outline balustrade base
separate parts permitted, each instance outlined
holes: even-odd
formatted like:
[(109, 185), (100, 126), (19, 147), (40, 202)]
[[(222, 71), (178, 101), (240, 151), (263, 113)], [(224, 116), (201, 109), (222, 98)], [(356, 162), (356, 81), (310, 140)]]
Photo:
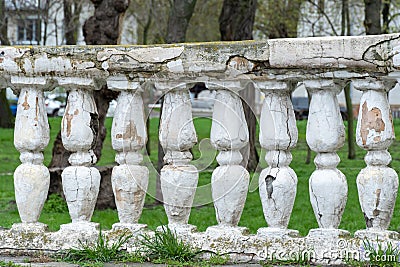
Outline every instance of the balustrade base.
[(261, 238), (268, 238), (266, 239), (275, 238), (283, 238), (281, 239), (288, 238), (294, 238), (299, 237), (299, 232), (296, 230), (279, 228), (269, 227), (265, 227), (263, 228), (259, 228), (257, 231), (257, 236)]
[(78, 222), (74, 222), (67, 224), (60, 225), (60, 231), (71, 232), (96, 232), (98, 231), (100, 226), (99, 223), (90, 222), (84, 221), (80, 221)]
[(197, 227), (193, 225), (189, 224), (179, 224), (173, 223), (165, 226), (165, 225), (157, 227), (156, 231), (160, 232), (165, 230), (165, 227), (168, 227), (171, 231), (179, 236), (182, 235), (186, 235), (197, 232)]
[(13, 224), (11, 230), (12, 232), (21, 233), (45, 233), (48, 228), (49, 227), (45, 224), (38, 222), (34, 223), (17, 223)]
[(218, 225), (214, 226), (212, 226), (207, 228), (206, 231), (206, 235), (211, 236), (209, 237), (222, 236), (230, 236), (234, 235), (239, 236), (249, 235), (249, 229), (245, 227)]
[[(176, 232), (180, 239), (198, 249), (212, 253), (217, 253), (229, 256), (229, 260), (236, 263), (251, 262), (251, 263), (268, 262), (272, 260), (287, 260), (296, 255), (310, 261), (310, 264), (328, 264), (329, 266), (337, 264), (345, 264), (347, 259), (342, 255), (354, 257), (356, 260), (365, 259), (365, 250), (363, 246), (366, 236), (361, 236), (361, 233), (374, 231), (366, 230), (358, 231), (355, 238), (350, 236), (347, 231), (335, 229), (312, 229), (307, 237), (282, 236), (281, 233), (285, 231), (294, 233), (294, 230), (260, 228), (257, 235), (249, 234), (247, 229), (243, 227), (215, 226), (210, 227), (204, 232), (194, 232), (195, 226), (185, 225), (180, 229), (190, 230), (185, 232)], [(40, 232), (36, 229), (43, 229), (43, 224), (17, 224), (8, 230), (0, 230), (0, 254), (18, 253), (22, 251), (28, 255), (40, 252), (49, 253), (54, 253), (71, 248), (80, 248), (80, 242), (91, 244), (95, 243), (100, 235), (96, 223), (72, 223), (62, 226), (60, 231), (54, 232), (44, 231)], [(379, 233), (385, 233), (379, 241), (384, 248), (390, 242), (393, 246), (400, 242), (400, 235), (394, 235), (389, 231), (383, 231)], [(122, 234), (119, 227), (126, 226), (116, 224), (112, 230), (105, 230), (101, 232), (111, 242), (115, 242)], [(133, 234), (133, 236), (125, 246), (128, 251), (137, 251), (140, 247), (137, 234)], [(372, 236), (367, 238), (371, 243), (377, 242), (376, 236)], [(138, 224), (134, 225), (140, 229), (144, 230), (144, 225)], [(149, 230), (145, 233), (154, 236), (153, 232)], [(83, 229), (95, 231), (82, 232)], [(262, 235), (264, 233), (268, 233), (268, 238)], [(207, 254), (202, 256), (207, 258)]]
[(112, 225), (112, 231), (116, 231), (114, 232), (121, 231), (129, 231), (133, 234), (143, 233), (147, 228), (147, 225), (145, 224), (131, 223), (133, 224), (127, 223), (116, 223)]
[(400, 235), (398, 232), (385, 230), (369, 229), (363, 229), (365, 230), (360, 230), (356, 231), (354, 235), (356, 238), (372, 240), (373, 241), (379, 240), (394, 239), (400, 239)]

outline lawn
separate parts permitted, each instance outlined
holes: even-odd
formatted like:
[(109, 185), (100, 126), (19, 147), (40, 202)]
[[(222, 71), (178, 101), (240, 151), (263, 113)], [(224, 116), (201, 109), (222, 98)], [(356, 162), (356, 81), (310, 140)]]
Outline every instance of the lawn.
[[(193, 149), (194, 158), (193, 163), (201, 172), (198, 189), (195, 198), (195, 206), (192, 210), (189, 223), (196, 225), (201, 232), (209, 226), (216, 224), (215, 213), (211, 199), (210, 182), (212, 170), (217, 166), (215, 160), (216, 151), (212, 149), (208, 140), (211, 124), (211, 120), (207, 118), (198, 118), (194, 120), (199, 142)], [(298, 180), (297, 195), (289, 226), (290, 228), (299, 230), (302, 235), (306, 235), (310, 229), (318, 227), (309, 201), (308, 180), (315, 167), (313, 163), (305, 164), (307, 149), (305, 138), (306, 121), (298, 121), (299, 137), (297, 148), (293, 150), (293, 159), (291, 166), (297, 174)], [(10, 227), (14, 223), (20, 221), (14, 199), (14, 194), (12, 173), (19, 164), (19, 155), (13, 146), (13, 129), (0, 129), (0, 227)], [(340, 227), (353, 233), (357, 230), (365, 228), (365, 224), (358, 200), (356, 184), (356, 176), (365, 165), (363, 158), (366, 152), (357, 147), (357, 160), (347, 160), (347, 143), (338, 153), (342, 160), (338, 167), (347, 177), (349, 191), (347, 204)], [(157, 157), (158, 119), (154, 118), (150, 122), (150, 157), (145, 157), (144, 164), (150, 168), (150, 179), (149, 192), (140, 222), (147, 224), (152, 230), (159, 225), (167, 223), (167, 219), (163, 207), (151, 205), (154, 201), (155, 185), (155, 169)], [(251, 183), (245, 207), (239, 225), (248, 227), (253, 234), (258, 228), (266, 226), (257, 187), (258, 181), (258, 172), (251, 174)], [(51, 197), (45, 204), (40, 221), (49, 225), (50, 230), (58, 230), (60, 225), (71, 221), (66, 206), (63, 200), (57, 197)], [(116, 210), (103, 210), (94, 212), (93, 221), (101, 223), (103, 229), (107, 229), (118, 220)], [(52, 144), (56, 135), (59, 130), (61, 118), (50, 118), (51, 134), (51, 141), (45, 152), (45, 165), (50, 162)], [(107, 165), (113, 163), (115, 154), (111, 147), (109, 132), (104, 145), (102, 157), (97, 165)], [(399, 143), (395, 141), (390, 150), (393, 160), (391, 165), (399, 174), (400, 166), (400, 148)], [(399, 199), (397, 199), (397, 206), (390, 226), (390, 230), (399, 230), (400, 226)], [(395, 120), (396, 135), (400, 137), (400, 120)], [(263, 152), (260, 158), (260, 169), (265, 168), (266, 165)], [(112, 120), (107, 118), (106, 125), (110, 130)], [(311, 153), (314, 159), (315, 153)]]

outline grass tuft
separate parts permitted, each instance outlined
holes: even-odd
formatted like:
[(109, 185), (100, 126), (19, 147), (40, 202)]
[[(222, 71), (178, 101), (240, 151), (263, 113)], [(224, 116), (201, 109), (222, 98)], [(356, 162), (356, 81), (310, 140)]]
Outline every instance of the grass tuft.
[(79, 240), (79, 248), (73, 248), (68, 250), (61, 258), (62, 261), (70, 262), (75, 263), (104, 263), (114, 261), (122, 261), (126, 259), (126, 252), (121, 250), (122, 246), (133, 236), (125, 232), (124, 234), (120, 235), (117, 241), (113, 243), (110, 242), (108, 238), (103, 235), (100, 229), (97, 242), (93, 245), (86, 242), (85, 243)]
[(163, 227), (161, 231), (155, 231), (154, 238), (146, 234), (141, 236), (142, 240), (139, 242), (144, 248), (144, 252), (150, 260), (163, 261), (167, 261), (188, 262), (193, 260), (201, 251), (193, 248), (176, 237), (176, 233), (174, 233), (167, 227)]
[(400, 255), (400, 251), (398, 246), (393, 246), (391, 242), (389, 242), (385, 245), (377, 240), (376, 242), (371, 242), (366, 238), (363, 242), (363, 247), (366, 253), (366, 255), (369, 259), (370, 266), (399, 266)]

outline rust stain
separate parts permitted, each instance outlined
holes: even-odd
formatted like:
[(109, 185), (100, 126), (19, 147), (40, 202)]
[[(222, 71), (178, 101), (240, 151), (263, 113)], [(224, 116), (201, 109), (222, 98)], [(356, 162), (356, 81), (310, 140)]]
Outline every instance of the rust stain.
[[(38, 117), (39, 115), (38, 112), (39, 114), (39, 109), (38, 96), (36, 96), (36, 112), (34, 120), (37, 121), (38, 121)], [(35, 127), (37, 125), (36, 123)]]
[[(363, 102), (365, 103), (362, 105), (361, 124), (361, 128), (360, 132), (362, 140), (362, 142), (364, 146), (366, 145), (367, 137), (369, 133), (370, 130), (375, 130), (375, 132), (379, 133), (385, 130), (385, 123), (382, 119), (382, 114), (380, 109), (376, 107), (373, 107), (369, 112), (368, 109), (367, 102)], [(381, 140), (380, 136), (376, 136), (373, 140), (377, 142)]]
[(130, 140), (135, 140), (139, 143), (141, 144), (143, 140), (142, 141), (142, 137), (138, 135), (137, 130), (137, 129), (134, 123), (130, 122), (129, 123), (127, 127), (126, 126), (125, 132), (121, 134), (121, 133), (116, 134), (116, 139), (121, 139), (121, 138), (125, 140), (127, 139)]
[(24, 104), (23, 102), (22, 107), (24, 107), (24, 110), (28, 110), (30, 107), (30, 105), (28, 103), (28, 92), (26, 92), (24, 99)]
[(143, 197), (144, 193), (144, 191), (143, 190), (139, 190), (135, 192), (134, 193), (134, 202), (136, 203), (141, 201)]
[(4, 59), (5, 58), (0, 57), (0, 63), (3, 63)]
[(116, 190), (116, 200), (118, 201), (122, 201), (121, 191), (123, 190), (120, 189), (118, 190)]
[(67, 125), (67, 136), (68, 138), (71, 134), (71, 122), (74, 117), (74, 116), (79, 114), (79, 110), (77, 109), (75, 110), (73, 114), (68, 114), (69, 108), (68, 104), (66, 109), (65, 116), (65, 117)]
[(240, 70), (247, 70), (250, 63), (247, 59), (242, 57), (238, 57), (236, 56), (230, 60), (229, 65), (235, 69)]
[(392, 133), (395, 133), (393, 121), (392, 114), (391, 110), (389, 108), (389, 118), (391, 125), (392, 129)]
[(376, 195), (376, 207), (373, 211), (373, 215), (376, 216), (380, 215), (379, 214), (379, 210), (378, 208), (380, 201), (380, 199), (381, 189), (377, 189), (375, 193)]

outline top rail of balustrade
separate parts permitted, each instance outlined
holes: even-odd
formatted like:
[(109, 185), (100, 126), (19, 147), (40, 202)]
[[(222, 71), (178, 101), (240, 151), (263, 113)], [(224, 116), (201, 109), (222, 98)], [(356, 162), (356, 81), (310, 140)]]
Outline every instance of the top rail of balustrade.
[(18, 77), (54, 78), (57, 82), (66, 77), (102, 79), (112, 76), (120, 77), (127, 80), (142, 80), (151, 79), (158, 80), (185, 79), (189, 78), (193, 81), (198, 81), (214, 79), (234, 79), (242, 77), (264, 80), (275, 79), (303, 79), (308, 77), (345, 78), (381, 77), (396, 69), (393, 63), (394, 47), (400, 44), (400, 34), (350, 37), (349, 36), (279, 39), (260, 41), (193, 43), (154, 45), (143, 46), (139, 45), (95, 46), (26, 46), (0, 47), (0, 75), (9, 84), (10, 77), (18, 81)]

